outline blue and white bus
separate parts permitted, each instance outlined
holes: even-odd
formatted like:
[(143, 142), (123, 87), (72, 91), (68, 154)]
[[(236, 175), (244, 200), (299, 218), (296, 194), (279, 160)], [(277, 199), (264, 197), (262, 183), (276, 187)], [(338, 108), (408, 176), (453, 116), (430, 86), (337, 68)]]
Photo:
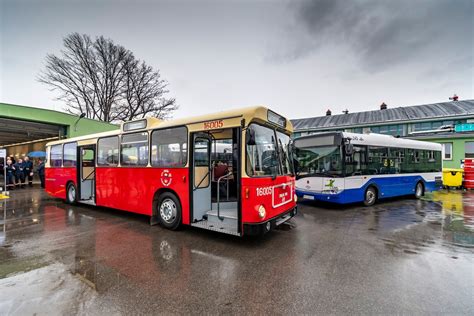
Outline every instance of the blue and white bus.
[(378, 134), (359, 134), (344, 132), (328, 132), (299, 137), (294, 140), (295, 164), (297, 173), (296, 192), (299, 198), (343, 204), (361, 202), (368, 206), (372, 205), (379, 199), (408, 195), (413, 195), (419, 198), (427, 191), (437, 190), (442, 187), (442, 148), (441, 144), (399, 138)]

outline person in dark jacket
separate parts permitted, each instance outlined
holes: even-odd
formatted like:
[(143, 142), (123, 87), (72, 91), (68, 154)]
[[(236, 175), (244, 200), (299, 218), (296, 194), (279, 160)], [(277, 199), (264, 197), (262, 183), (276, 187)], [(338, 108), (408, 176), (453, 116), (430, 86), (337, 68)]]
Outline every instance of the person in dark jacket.
[(31, 188), (33, 185), (33, 165), (32, 161), (30, 161), (28, 156), (25, 156), (24, 159), (24, 178), (28, 180), (28, 184)]
[(40, 179), (41, 184), (41, 188), (45, 188), (45, 166), (43, 161), (40, 157), (38, 160), (39, 164), (37, 167), (37, 172)]
[(15, 188), (15, 180), (14, 182), (16, 170), (13, 164), (11, 159), (7, 159), (5, 167), (6, 181), (6, 190), (14, 190)]
[(15, 175), (15, 180), (17, 189), (18, 188), (24, 188), (25, 182), (24, 172), (25, 166), (23, 161), (20, 157), (14, 165), (16, 170)]

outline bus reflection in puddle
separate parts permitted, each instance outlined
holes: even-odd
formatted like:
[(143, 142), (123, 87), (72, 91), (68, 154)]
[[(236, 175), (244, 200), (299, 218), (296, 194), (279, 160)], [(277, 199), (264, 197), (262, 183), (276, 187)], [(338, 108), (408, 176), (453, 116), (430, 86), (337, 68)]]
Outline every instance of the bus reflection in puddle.
[(124, 282), (140, 286), (148, 284), (152, 282), (158, 284), (173, 284), (173, 287), (167, 288), (168, 291), (175, 291), (177, 295), (189, 286), (192, 273), (204, 273), (226, 283), (232, 281), (228, 278), (235, 275), (235, 268), (237, 264), (234, 259), (197, 249), (190, 249), (187, 243), (180, 241), (170, 232), (164, 230), (159, 232), (158, 236), (141, 232), (142, 227), (111, 223), (90, 218), (79, 215), (81, 219), (79, 224), (80, 238), (75, 239), (74, 252), (74, 262), (72, 273), (77, 275), (98, 292), (102, 292)]
[(471, 203), (466, 203), (470, 196), (461, 192), (452, 192), (438, 191), (427, 197), (430, 201), (426, 200), (390, 202), (379, 206), (368, 214), (368, 229), (381, 236), (387, 246), (402, 250), (411, 253), (415, 253), (430, 249), (440, 244), (437, 240), (440, 236), (442, 245), (447, 246), (443, 251), (447, 251), (452, 246), (470, 247), (474, 246), (473, 212), (474, 208)]

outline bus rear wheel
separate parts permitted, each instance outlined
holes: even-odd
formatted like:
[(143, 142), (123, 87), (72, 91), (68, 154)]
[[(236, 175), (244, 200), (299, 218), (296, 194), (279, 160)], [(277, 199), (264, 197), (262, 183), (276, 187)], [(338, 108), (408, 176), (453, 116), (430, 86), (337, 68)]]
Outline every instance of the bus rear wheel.
[(75, 204), (77, 201), (77, 191), (75, 186), (73, 183), (69, 183), (68, 187), (67, 185), (66, 198), (66, 202), (69, 204)]
[(160, 224), (164, 227), (169, 229), (174, 230), (178, 229), (181, 223), (181, 204), (177, 198), (174, 194), (169, 192), (165, 192), (160, 195), (158, 199), (157, 207), (155, 211), (158, 218)]
[(424, 194), (424, 186), (422, 182), (421, 181), (417, 183), (415, 189), (415, 198), (420, 199)]
[(364, 200), (363, 202), (365, 206), (370, 206), (374, 205), (377, 199), (377, 191), (373, 186), (369, 186), (365, 192), (364, 196)]

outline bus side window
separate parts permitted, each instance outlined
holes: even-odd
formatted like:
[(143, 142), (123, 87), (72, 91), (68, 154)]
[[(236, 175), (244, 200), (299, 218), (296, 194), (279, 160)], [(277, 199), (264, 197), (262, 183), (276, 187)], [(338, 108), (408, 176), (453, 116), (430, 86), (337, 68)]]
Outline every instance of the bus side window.
[(50, 155), (50, 166), (53, 167), (60, 167), (62, 166), (63, 146), (62, 144), (58, 145), (55, 145), (51, 146)]
[(368, 155), (369, 159), (368, 168), (368, 172), (371, 174), (385, 174), (389, 172), (388, 152), (388, 148), (384, 147), (369, 146), (369, 151)]
[(188, 134), (186, 126), (153, 131), (151, 135), (151, 165), (157, 167), (184, 167), (187, 162), (187, 144)]
[(148, 132), (137, 132), (139, 133), (126, 134), (122, 136), (121, 151), (121, 164), (124, 166), (146, 166), (148, 163)]
[(346, 175), (360, 175), (367, 174), (366, 148), (365, 146), (353, 146), (353, 153), (351, 156), (347, 156), (346, 159)]
[(78, 143), (74, 142), (72, 143), (68, 143), (64, 144), (63, 151), (63, 166), (66, 167), (75, 167), (76, 165), (77, 144)]
[(107, 166), (112, 167), (118, 165), (119, 157), (119, 143), (118, 136), (108, 137), (99, 139), (98, 143), (97, 166)]

